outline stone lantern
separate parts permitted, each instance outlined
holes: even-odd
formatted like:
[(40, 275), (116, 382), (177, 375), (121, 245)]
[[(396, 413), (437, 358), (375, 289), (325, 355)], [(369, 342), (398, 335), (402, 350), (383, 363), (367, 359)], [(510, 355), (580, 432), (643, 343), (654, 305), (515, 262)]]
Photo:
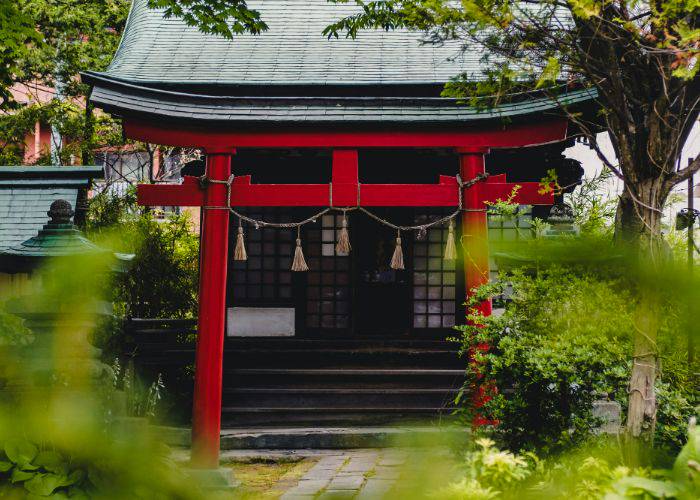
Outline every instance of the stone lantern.
[[(76, 282), (76, 276), (91, 266), (86, 259), (106, 257), (105, 262), (111, 262), (104, 269), (97, 270), (91, 281), (99, 283), (103, 271), (106, 279), (111, 271), (123, 269), (124, 262), (132, 259), (131, 255), (116, 254), (91, 242), (71, 221), (74, 214), (70, 202), (60, 199), (52, 203), (47, 214), (50, 219), (34, 237), (0, 252), (0, 272), (12, 274), (21, 273), (28, 276), (29, 285), (19, 295), (7, 301), (5, 308), (8, 312), (24, 319), (24, 325), (34, 333), (35, 341), (24, 350), (33, 380), (56, 381), (78, 376), (92, 380), (104, 374), (106, 366), (99, 362), (100, 350), (90, 344), (89, 338), (98, 321), (112, 315), (112, 305), (97, 298), (94, 292), (87, 286), (81, 290), (81, 283)], [(65, 282), (71, 283), (65, 290), (61, 288)], [(53, 264), (45, 266), (50, 260)]]

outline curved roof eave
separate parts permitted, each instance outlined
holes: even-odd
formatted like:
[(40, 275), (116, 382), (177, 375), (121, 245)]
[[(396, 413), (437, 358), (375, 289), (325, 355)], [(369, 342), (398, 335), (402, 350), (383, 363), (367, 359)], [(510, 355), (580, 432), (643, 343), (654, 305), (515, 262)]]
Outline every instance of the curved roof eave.
[(518, 117), (556, 111), (558, 107), (583, 104), (595, 98), (597, 94), (594, 89), (579, 89), (566, 92), (557, 97), (535, 97), (492, 107), (473, 107), (450, 98), (432, 97), (332, 97), (302, 96), (292, 97), (207, 95), (160, 89), (122, 81), (105, 74), (85, 72), (82, 80), (94, 86), (90, 99), (97, 107), (121, 116), (136, 116), (148, 118), (171, 118), (195, 123), (212, 122), (234, 124), (338, 124), (398, 124), (402, 125), (421, 124), (463, 124), (468, 122)]

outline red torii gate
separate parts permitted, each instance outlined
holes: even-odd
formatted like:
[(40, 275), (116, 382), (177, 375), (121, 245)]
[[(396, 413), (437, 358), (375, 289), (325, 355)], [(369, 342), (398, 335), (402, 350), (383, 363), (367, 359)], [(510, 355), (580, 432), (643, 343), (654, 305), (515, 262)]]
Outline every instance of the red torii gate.
[[(230, 206), (287, 207), (357, 207), (389, 206), (396, 207), (455, 207), (459, 205), (460, 187), (456, 177), (440, 176), (438, 184), (359, 184), (357, 148), (453, 148), (460, 156), (460, 178), (466, 183), (485, 173), (485, 156), (491, 148), (514, 148), (560, 141), (566, 137), (567, 122), (561, 119), (545, 120), (535, 124), (512, 125), (481, 130), (435, 131), (427, 132), (405, 131), (353, 132), (286, 131), (240, 132), (163, 127), (132, 119), (124, 119), (124, 129), (128, 137), (153, 143), (202, 148), (207, 155), (206, 178), (215, 182), (201, 183), (195, 177), (186, 177), (181, 185), (138, 185), (138, 201), (140, 205), (161, 206), (198, 206), (204, 208), (201, 230), (198, 335), (196, 351), (192, 439), (192, 463), (201, 468), (218, 468), (220, 437), (223, 346), (224, 340), (229, 218), (227, 182), (232, 173), (231, 160), (236, 148), (332, 148), (332, 182), (328, 184), (282, 185), (252, 184), (250, 176), (236, 177), (231, 185)], [(462, 245), (465, 250), (464, 272), (467, 295), (489, 279), (486, 203), (507, 198), (517, 184), (506, 182), (505, 175), (497, 175), (463, 188)], [(540, 194), (538, 182), (520, 183), (514, 202), (521, 204), (553, 205), (553, 193)], [(484, 315), (491, 314), (491, 302), (485, 302), (479, 307)]]

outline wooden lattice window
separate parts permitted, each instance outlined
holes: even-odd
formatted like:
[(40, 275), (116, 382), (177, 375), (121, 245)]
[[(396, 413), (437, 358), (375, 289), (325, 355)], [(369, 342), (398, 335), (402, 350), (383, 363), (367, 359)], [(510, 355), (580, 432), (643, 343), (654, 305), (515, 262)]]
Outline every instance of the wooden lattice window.
[[(245, 224), (246, 245), (248, 261), (233, 261), (233, 251), (237, 232), (238, 220), (233, 216), (230, 231), (231, 241), (229, 256), (231, 273), (229, 281), (233, 295), (232, 302), (243, 305), (264, 305), (287, 304), (293, 300), (293, 293), (291, 263), (294, 246), (295, 231), (291, 229), (265, 228), (256, 229)], [(288, 210), (271, 208), (256, 208), (244, 211), (252, 218), (273, 222), (287, 222), (291, 219)]]
[[(430, 229), (423, 238), (415, 237), (413, 250), (413, 328), (448, 328), (455, 325), (456, 302), (456, 262), (452, 260), (444, 260), (443, 255), (447, 239), (448, 231), (447, 226), (438, 226)], [(414, 224), (423, 224), (441, 216), (439, 215), (416, 215)]]
[(320, 218), (319, 223), (307, 226), (304, 237), (308, 268), (307, 278), (306, 325), (309, 328), (346, 329), (351, 328), (351, 258), (347, 255), (337, 255), (335, 251), (337, 236), (342, 224), (342, 215), (334, 214), (326, 214)]

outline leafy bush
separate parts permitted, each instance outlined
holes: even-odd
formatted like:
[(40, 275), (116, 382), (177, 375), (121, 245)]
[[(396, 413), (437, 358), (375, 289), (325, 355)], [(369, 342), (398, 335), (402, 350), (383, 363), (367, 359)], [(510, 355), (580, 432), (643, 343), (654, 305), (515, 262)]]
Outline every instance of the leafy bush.
[(116, 197), (104, 192), (91, 200), (87, 221), (88, 234), (98, 236), (118, 232), (119, 247), (114, 250), (136, 254), (126, 273), (119, 274), (114, 285), (115, 304), (119, 314), (125, 317), (154, 318), (191, 318), (196, 315), (197, 297), (199, 236), (192, 232), (191, 222), (187, 214), (169, 215), (162, 219), (155, 218), (154, 213), (137, 206), (133, 189), (124, 197)]
[(167, 448), (162, 448), (140, 436), (131, 435), (132, 443), (122, 436), (123, 441), (113, 441), (104, 434), (95, 434), (88, 431), (82, 439), (76, 441), (72, 435), (67, 442), (64, 436), (52, 435), (48, 441), (44, 435), (36, 441), (27, 438), (8, 437), (6, 428), (0, 430), (0, 453), (0, 496), (11, 498), (76, 498), (80, 499), (97, 498), (204, 498), (203, 494), (198, 492), (186, 473), (170, 460)]
[(515, 454), (497, 449), (494, 442), (487, 439), (477, 440), (477, 448), (466, 453), (460, 479), (435, 492), (434, 497), (449, 500), (534, 499), (546, 498), (559, 499), (583, 498), (590, 499), (621, 500), (625, 498), (662, 499), (676, 498), (681, 500), (698, 498), (700, 494), (700, 430), (692, 423), (688, 432), (688, 442), (675, 459), (672, 468), (665, 470), (653, 470), (626, 466), (620, 458), (623, 454), (617, 445), (602, 443), (579, 449), (573, 453), (548, 460), (540, 460), (534, 453)]
[[(627, 400), (626, 386), (629, 379), (634, 302), (622, 278), (602, 278), (599, 271), (550, 267), (541, 269), (535, 276), (516, 271), (496, 283), (481, 287), (472, 302), (472, 306), (485, 298), (503, 293), (507, 282), (512, 285), (513, 291), (504, 313), (486, 318), (474, 311), (468, 316), (469, 324), (457, 328), (461, 331), (462, 353), (473, 355), (476, 362), (468, 366), (468, 377), (460, 401), (463, 406), (462, 415), (471, 421), (475, 410), (465, 396), (483, 379), (494, 381), (496, 388), (479, 413), (497, 423), (496, 434), (510, 450), (530, 449), (549, 454), (585, 441), (600, 423), (593, 415), (592, 402), (606, 396), (620, 402), (624, 411)], [(683, 444), (686, 422), (693, 413), (694, 402), (686, 392), (692, 387), (687, 377), (678, 378), (680, 362), (668, 363), (659, 382), (659, 406), (657, 436), (659, 443), (676, 450)], [(672, 350), (680, 347), (669, 342), (665, 355), (672, 360)], [(678, 329), (680, 325), (667, 318), (665, 329)], [(478, 347), (485, 343), (491, 347), (485, 354)]]
[(123, 314), (128, 317), (153, 318), (191, 318), (196, 316), (198, 272), (198, 236), (192, 232), (189, 218), (185, 215), (173, 215), (162, 221), (156, 220), (151, 213), (143, 213), (133, 222), (131, 234), (135, 241), (135, 256), (128, 271), (120, 276), (116, 283), (116, 295), (118, 300), (124, 307)]

